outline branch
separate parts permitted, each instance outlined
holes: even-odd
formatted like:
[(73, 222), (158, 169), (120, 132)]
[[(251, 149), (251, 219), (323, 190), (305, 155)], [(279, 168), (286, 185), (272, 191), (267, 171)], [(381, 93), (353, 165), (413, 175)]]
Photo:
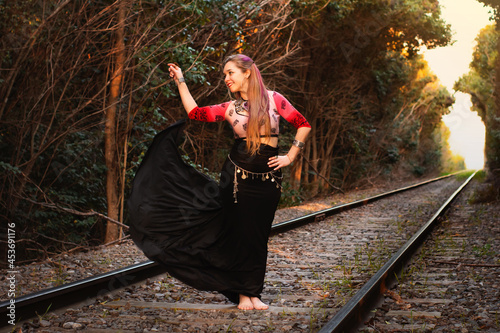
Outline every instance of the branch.
[(50, 19), (58, 14), (71, 0), (65, 0), (57, 9), (42, 22), (35, 32), (31, 35), (22, 53), (18, 56), (15, 64), (9, 76), (6, 80), (7, 87), (3, 97), (3, 102), (0, 108), (0, 119), (2, 118), (4, 110), (7, 104), (8, 99), (16, 77), (21, 63), (24, 60), (31, 50), (35, 42), (38, 35), (42, 30)]
[(23, 199), (34, 204), (40, 205), (40, 206), (69, 213), (72, 214), (82, 216), (97, 216), (102, 218), (110, 222), (118, 225), (127, 229), (130, 227), (126, 225), (103, 214), (96, 212), (92, 210), (88, 212), (81, 212), (73, 209), (62, 207), (54, 203), (45, 203), (37, 202), (28, 198), (21, 198)]
[(333, 188), (345, 194), (345, 193), (341, 188), (337, 187), (331, 183), (328, 179), (319, 173), (319, 172), (305, 156), (303, 156), (303, 157), (309, 165), (316, 173), (317, 175), (323, 179)]

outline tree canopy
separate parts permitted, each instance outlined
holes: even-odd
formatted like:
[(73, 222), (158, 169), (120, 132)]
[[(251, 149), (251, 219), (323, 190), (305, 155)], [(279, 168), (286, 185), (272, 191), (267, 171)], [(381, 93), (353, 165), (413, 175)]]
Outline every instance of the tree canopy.
[(474, 50), (469, 72), (461, 77), (457, 81), (454, 86), (456, 90), (470, 94), (473, 105), (473, 110), (477, 111), (484, 123), (486, 128), (485, 143), (486, 166), (497, 193), (493, 196), (500, 197), (499, 185), (500, 183), (500, 110), (499, 112), (500, 101), (498, 79), (500, 75), (499, 39), (498, 23), (483, 28), (476, 39), (476, 46)]
[(500, 41), (498, 37), (500, 33), (500, 0), (477, 0), (492, 9), (492, 15), (491, 19), (497, 23), (493, 26), (488, 27), (482, 30), (476, 39), (477, 43), (471, 64), (471, 71), (460, 79), (456, 84), (456, 89), (472, 94), (471, 95), (474, 107), (480, 115), (486, 127), (485, 143), (486, 167), (495, 194), (488, 196), (493, 197), (500, 198), (500, 57), (497, 56), (500, 51)]

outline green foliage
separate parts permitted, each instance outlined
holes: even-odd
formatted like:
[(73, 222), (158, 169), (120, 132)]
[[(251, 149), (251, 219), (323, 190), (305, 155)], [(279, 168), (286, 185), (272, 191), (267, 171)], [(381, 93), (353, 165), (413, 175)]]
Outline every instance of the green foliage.
[(394, 87), (403, 86), (410, 80), (411, 64), (403, 55), (397, 52), (392, 52), (390, 51), (385, 53), (383, 58), (382, 58), (374, 65), (373, 74), (376, 84), (375, 86), (377, 90), (380, 99), (384, 99), (390, 94)]
[(483, 183), (485, 180), (486, 176), (486, 172), (484, 170), (481, 170), (477, 171), (475, 176), (474, 179), (481, 183)]
[[(475, 171), (471, 170), (466, 170), (462, 172), (461, 172), (454, 176), (454, 178), (458, 181), (463, 182), (471, 176)], [(482, 177), (478, 176), (480, 173), (479, 171), (474, 178), (475, 179), (477, 180)]]
[(197, 164), (192, 161), (187, 155), (182, 155), (182, 158), (184, 162), (194, 168), (200, 172), (213, 179), (216, 181), (219, 181), (219, 173), (210, 171), (208, 168), (204, 167), (200, 164)]
[[(72, 134), (57, 151), (56, 157), (47, 165), (47, 169), (36, 169), (30, 177), (43, 180), (36, 186), (30, 183), (24, 189), (24, 195), (35, 201), (40, 201), (40, 188), (45, 193), (46, 199), (62, 207), (85, 211), (93, 210), (99, 212), (106, 212), (105, 189), (105, 177), (106, 171), (102, 156), (102, 147), (95, 140), (95, 132), (81, 132)], [(66, 243), (61, 246), (89, 245), (96, 244), (100, 241), (102, 230), (97, 223), (98, 219), (94, 217), (86, 217), (70, 214), (62, 214), (56, 210), (40, 207), (34, 207), (28, 202), (22, 201), (17, 211), (16, 220), (16, 227), (23, 231), (24, 237), (34, 240), (44, 245), (44, 251), (55, 253), (61, 250), (60, 244), (49, 239), (55, 239)], [(30, 250), (20, 247), (20, 256), (26, 260), (35, 258), (42, 253), (32, 251), (32, 246)]]
[(473, 110), (478, 112), (479, 116), (485, 121), (488, 113), (495, 108), (494, 92), (495, 72), (495, 63), (498, 56), (497, 46), (498, 34), (494, 25), (489, 25), (482, 30), (476, 39), (477, 45), (474, 50), (470, 66), (471, 70), (462, 76), (455, 82), (454, 89), (471, 95), (471, 100), (473, 104)]
[[(499, 33), (497, 29), (497, 25), (490, 25), (481, 30), (476, 39), (477, 44), (473, 53), (473, 59), (470, 65), (470, 71), (461, 77), (455, 83), (454, 88), (459, 91), (470, 94), (473, 105), (473, 110), (477, 111), (485, 125), (486, 130), (485, 141), (486, 147), (485, 151), (486, 159), (486, 165), (490, 172), (494, 188), (500, 188), (500, 145), (500, 107), (499, 109), (500, 98), (497, 94), (498, 90), (498, 85), (497, 78), (500, 74), (500, 59), (498, 56)], [(494, 8), (498, 10), (498, 6)]]
[(18, 174), (21, 172), (19, 168), (11, 165), (11, 164), (1, 161), (0, 162), (0, 169), (2, 173), (10, 172), (11, 173)]
[(482, 3), (486, 6), (488, 6), (492, 8), (493, 10), (492, 14), (492, 18), (496, 20), (498, 23), (500, 16), (500, 1), (498, 0), (476, 0), (481, 3)]
[(434, 131), (434, 138), (435, 142), (439, 144), (441, 148), (440, 155), (441, 159), (440, 164), (440, 168), (441, 174), (449, 174), (461, 170), (465, 170), (465, 162), (463, 157), (459, 155), (454, 154), (450, 151), (448, 140), (450, 135), (450, 131), (447, 126), (443, 123), (440, 127)]
[(287, 181), (283, 181), (282, 186), (282, 194), (280, 198), (279, 205), (278, 207), (281, 208), (287, 207), (296, 206), (302, 203), (303, 202), (303, 198), (301, 193), (300, 190), (297, 190), (291, 187), (290, 183)]

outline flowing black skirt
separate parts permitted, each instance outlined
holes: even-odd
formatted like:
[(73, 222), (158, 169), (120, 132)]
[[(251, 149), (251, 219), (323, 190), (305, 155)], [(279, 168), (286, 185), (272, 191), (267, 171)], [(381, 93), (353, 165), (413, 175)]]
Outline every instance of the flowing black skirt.
[(229, 157), (223, 165), (219, 184), (184, 162), (177, 148), (182, 135), (185, 120), (181, 120), (158, 134), (149, 148), (135, 176), (128, 201), (131, 237), (148, 258), (164, 265), (169, 273), (181, 281), (198, 289), (220, 292), (237, 304), (240, 294), (259, 298), (262, 291), (267, 259), (267, 244), (271, 226), (281, 193), (281, 171), (273, 172), (267, 165), (269, 157), (277, 155), (279, 149), (264, 144), (256, 155), (250, 156), (246, 150), (246, 143), (242, 140), (236, 140)]

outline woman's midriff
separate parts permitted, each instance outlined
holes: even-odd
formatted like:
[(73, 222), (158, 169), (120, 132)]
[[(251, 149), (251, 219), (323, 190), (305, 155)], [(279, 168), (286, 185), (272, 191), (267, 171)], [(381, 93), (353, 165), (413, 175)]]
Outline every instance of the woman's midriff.
[[(273, 147), (277, 147), (278, 145), (278, 138), (276, 137), (261, 137), (260, 140), (260, 142), (268, 145)], [(246, 141), (246, 138), (242, 140)]]
[(268, 172), (273, 169), (268, 166), (268, 162), (270, 157), (278, 155), (278, 147), (273, 147), (267, 144), (262, 144), (256, 154), (252, 155), (248, 153), (245, 141), (241, 139), (237, 139), (234, 144), (231, 150), (230, 155), (230, 159), (239, 167), (246, 170), (257, 173)]

